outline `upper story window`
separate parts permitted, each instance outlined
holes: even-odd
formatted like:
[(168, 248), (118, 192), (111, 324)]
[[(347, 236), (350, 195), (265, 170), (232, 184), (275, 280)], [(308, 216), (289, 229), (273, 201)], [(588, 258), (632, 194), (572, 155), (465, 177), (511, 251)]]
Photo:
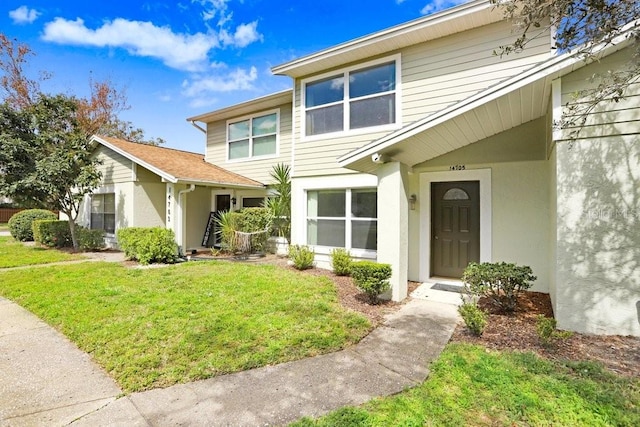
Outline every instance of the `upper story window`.
[(278, 113), (273, 111), (272, 113), (253, 116), (238, 121), (228, 122), (227, 136), (228, 150), (228, 160), (234, 160), (245, 159), (263, 156), (277, 155)]
[(364, 128), (388, 125), (396, 123), (397, 83), (397, 64), (395, 60), (358, 69), (350, 70), (314, 81), (308, 82), (304, 85), (305, 104), (305, 135), (310, 136), (336, 132), (342, 132)]

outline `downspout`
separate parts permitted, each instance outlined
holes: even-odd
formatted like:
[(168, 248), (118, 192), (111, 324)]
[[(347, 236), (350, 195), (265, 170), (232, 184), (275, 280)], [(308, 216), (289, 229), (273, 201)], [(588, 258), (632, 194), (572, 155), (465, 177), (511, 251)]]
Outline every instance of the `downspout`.
[(186, 199), (184, 205), (183, 202), (182, 195), (191, 192), (195, 191), (196, 185), (194, 184), (190, 184), (190, 187), (187, 189), (179, 191), (177, 196), (178, 204), (180, 211), (179, 225), (180, 229), (180, 236), (176, 236), (179, 246), (179, 255), (183, 256), (184, 252), (184, 246), (186, 246), (186, 236), (185, 229), (186, 223), (185, 219), (186, 219), (185, 211)]
[(192, 126), (193, 126), (197, 129), (206, 134), (207, 133), (206, 129), (203, 128), (197, 124), (195, 120), (191, 120), (190, 122)]

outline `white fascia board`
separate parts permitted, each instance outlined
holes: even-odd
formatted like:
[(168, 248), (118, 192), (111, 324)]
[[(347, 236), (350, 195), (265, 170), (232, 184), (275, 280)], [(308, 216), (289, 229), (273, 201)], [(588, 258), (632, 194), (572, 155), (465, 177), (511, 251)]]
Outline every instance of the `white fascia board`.
[(285, 103), (292, 102), (293, 96), (293, 89), (287, 89), (282, 91), (266, 95), (220, 109), (195, 116), (187, 118), (187, 122), (194, 122), (198, 121), (204, 123), (232, 118), (239, 114), (247, 115), (253, 113), (244, 111), (253, 106), (252, 111), (257, 112), (262, 109), (273, 108)]
[(231, 188), (238, 189), (264, 189), (267, 187), (264, 185), (236, 184), (224, 182), (213, 181), (201, 180), (183, 179), (177, 178), (175, 183), (188, 185), (193, 184), (202, 186), (217, 187)]
[(130, 160), (160, 176), (162, 180), (168, 182), (175, 183), (177, 182), (177, 178), (154, 166), (149, 164), (133, 155), (106, 141), (95, 135), (90, 139), (99, 143)]
[[(577, 50), (552, 58), (520, 74), (495, 85), (458, 103), (410, 124), (397, 131), (344, 155), (337, 159), (339, 166), (344, 167), (374, 154), (408, 138), (452, 119), (469, 111), (546, 77), (554, 75), (560, 77), (587, 65)], [(623, 34), (611, 43), (596, 50), (599, 59), (624, 48), (634, 41)]]
[(321, 60), (329, 58), (335, 55), (344, 53), (379, 43), (388, 39), (397, 38), (401, 38), (408, 33), (427, 27), (439, 25), (446, 25), (450, 20), (485, 10), (494, 8), (490, 1), (485, 0), (472, 1), (423, 17), (392, 27), (361, 37), (342, 43), (321, 51), (313, 53), (283, 64), (272, 67), (272, 73), (278, 75), (289, 75), (289, 73), (299, 67)]

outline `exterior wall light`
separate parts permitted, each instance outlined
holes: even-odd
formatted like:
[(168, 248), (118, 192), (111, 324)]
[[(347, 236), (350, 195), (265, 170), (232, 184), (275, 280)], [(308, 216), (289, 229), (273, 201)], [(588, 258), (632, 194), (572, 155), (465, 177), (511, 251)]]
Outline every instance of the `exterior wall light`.
[(417, 199), (417, 198), (416, 194), (412, 194), (409, 199), (410, 204), (410, 208), (411, 210), (415, 210)]

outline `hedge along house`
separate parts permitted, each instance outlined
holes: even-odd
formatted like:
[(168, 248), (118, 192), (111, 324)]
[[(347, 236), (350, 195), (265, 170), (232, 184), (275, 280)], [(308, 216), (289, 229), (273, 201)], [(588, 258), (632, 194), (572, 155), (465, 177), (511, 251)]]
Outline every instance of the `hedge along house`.
[(260, 203), (266, 192), (264, 185), (259, 182), (228, 171), (205, 161), (201, 154), (130, 142), (113, 138), (94, 136), (91, 141), (95, 144), (95, 156), (103, 163), (98, 167), (102, 174), (102, 184), (90, 195), (86, 196), (78, 218), (80, 224), (93, 229), (104, 229), (109, 246), (116, 246), (115, 231), (125, 227), (164, 227), (174, 230), (178, 245), (184, 250), (202, 248), (202, 241), (211, 211), (237, 209), (236, 203)]
[[(591, 74), (621, 67), (630, 56), (632, 39), (624, 39), (600, 50), (600, 62), (587, 65), (577, 55), (552, 50), (552, 34), (540, 35), (519, 53), (500, 58), (492, 51), (516, 39), (510, 23), (487, 0), (477, 0), (308, 55), (272, 68), (273, 74), (289, 76), (294, 89), (187, 119), (206, 123), (206, 159), (251, 179), (264, 180), (272, 164), (286, 152), (292, 169), (292, 243), (313, 246), (319, 266), (327, 266), (331, 248), (346, 247), (357, 259), (373, 259), (393, 265), (391, 299), (402, 300), (407, 296), (407, 279), (423, 282), (459, 277), (469, 261), (507, 261), (531, 266), (538, 278), (534, 290), (550, 293), (559, 328), (593, 333), (640, 335), (640, 239), (638, 223), (640, 208), (640, 125), (640, 84), (630, 84), (625, 102), (605, 103), (592, 113), (578, 140), (570, 141), (565, 133), (554, 129), (553, 123), (566, 116), (564, 107), (575, 91), (589, 87)], [(260, 136), (251, 125), (274, 113), (279, 117), (277, 156), (257, 154), (251, 148)]]

